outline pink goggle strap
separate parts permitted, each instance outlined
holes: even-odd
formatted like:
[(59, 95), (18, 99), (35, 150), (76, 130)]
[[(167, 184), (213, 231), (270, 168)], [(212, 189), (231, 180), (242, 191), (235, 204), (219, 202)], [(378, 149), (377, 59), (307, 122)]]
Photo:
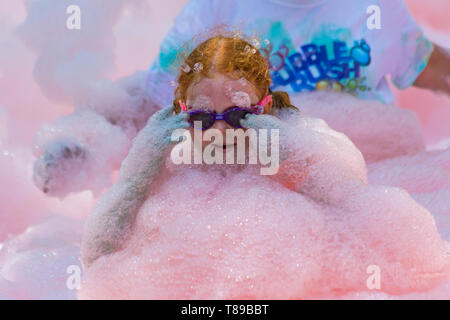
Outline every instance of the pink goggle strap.
[(272, 95), (267, 95), (264, 99), (263, 97), (263, 100), (262, 100), (257, 104), (263, 107), (272, 100)]
[(188, 110), (186, 105), (181, 101), (183, 100), (179, 100), (179, 104), (182, 111), (186, 111)]
[(263, 113), (264, 107), (264, 106), (272, 100), (272, 95), (269, 95), (264, 98), (257, 104), (258, 108), (257, 113), (259, 114)]

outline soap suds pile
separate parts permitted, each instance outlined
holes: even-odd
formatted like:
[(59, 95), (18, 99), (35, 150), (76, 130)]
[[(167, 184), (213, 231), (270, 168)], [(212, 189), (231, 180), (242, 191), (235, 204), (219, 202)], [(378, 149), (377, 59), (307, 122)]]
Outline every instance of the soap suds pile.
[(249, 170), (238, 174), (227, 174), (226, 178), (195, 171), (176, 174), (159, 189), (159, 193), (148, 200), (139, 214), (134, 232), (123, 251), (99, 259), (86, 273), (82, 298), (212, 298), (309, 298), (366, 290), (367, 266), (374, 265), (380, 266), (383, 292), (393, 295), (426, 290), (442, 282), (449, 262), (448, 250), (440, 237), (431, 214), (412, 200), (406, 192), (394, 188), (370, 187), (345, 203), (351, 208), (332, 208), (321, 206), (294, 192)]

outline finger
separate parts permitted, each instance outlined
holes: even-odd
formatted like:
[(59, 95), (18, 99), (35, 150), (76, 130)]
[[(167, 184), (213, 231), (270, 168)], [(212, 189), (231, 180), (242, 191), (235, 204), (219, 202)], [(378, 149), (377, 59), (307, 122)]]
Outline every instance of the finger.
[(156, 116), (160, 119), (164, 119), (168, 117), (173, 114), (174, 110), (174, 106), (172, 105), (171, 105), (157, 112)]
[(174, 121), (179, 122), (189, 123), (188, 122), (188, 120), (190, 115), (187, 113), (183, 112), (178, 114), (174, 117)]
[(181, 122), (188, 122), (189, 115), (187, 114), (178, 114), (174, 116), (166, 120), (166, 121), (170, 121), (170, 123)]
[(182, 112), (176, 115), (177, 120), (178, 119), (182, 119), (180, 120), (187, 121), (189, 118), (189, 114), (185, 112)]
[(190, 123), (189, 123), (185, 121), (180, 121), (176, 123), (176, 128), (182, 128), (186, 129), (190, 127), (191, 126)]
[(244, 118), (240, 120), (241, 125), (246, 128), (252, 128), (256, 129), (261, 127), (259, 119), (258, 119), (260, 116), (248, 113)]
[(190, 124), (185, 117), (177, 117), (173, 119), (171, 125), (175, 128), (186, 128), (190, 127)]
[(271, 115), (263, 114), (265, 115), (257, 115), (251, 114), (249, 115), (248, 115), (242, 120), (241, 121), (244, 127), (258, 129), (281, 129), (284, 125), (281, 120)]
[(179, 135), (175, 137), (174, 137), (172, 135), (165, 137), (163, 140), (164, 144), (168, 145), (173, 144), (179, 143), (186, 140), (186, 136), (184, 135)]
[(190, 126), (189, 122), (187, 121), (186, 117), (178, 115), (175, 116), (164, 120), (162, 120), (161, 125), (162, 125), (167, 128), (165, 129), (167, 130), (174, 130), (178, 128), (186, 128)]

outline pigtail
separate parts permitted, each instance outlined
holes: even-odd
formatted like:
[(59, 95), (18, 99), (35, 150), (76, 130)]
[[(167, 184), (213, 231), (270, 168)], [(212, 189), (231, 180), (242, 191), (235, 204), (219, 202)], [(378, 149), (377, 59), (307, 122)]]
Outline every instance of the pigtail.
[(285, 108), (294, 109), (298, 111), (300, 110), (292, 104), (289, 96), (286, 92), (282, 91), (273, 91), (269, 89), (269, 94), (271, 94), (273, 103), (272, 108), (275, 110), (279, 110)]
[(178, 102), (177, 99), (174, 99), (173, 102), (174, 112), (177, 114), (179, 114), (182, 110), (178, 99)]

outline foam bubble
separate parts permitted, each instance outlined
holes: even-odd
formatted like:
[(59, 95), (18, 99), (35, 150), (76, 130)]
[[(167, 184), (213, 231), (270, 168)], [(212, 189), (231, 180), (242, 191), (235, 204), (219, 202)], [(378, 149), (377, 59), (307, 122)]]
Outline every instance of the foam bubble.
[(183, 71), (183, 72), (188, 73), (192, 70), (191, 69), (189, 65), (185, 63), (181, 66), (181, 67)]
[[(120, 0), (109, 3), (107, 11), (101, 1), (91, 1), (81, 0), (77, 2), (83, 9), (83, 23), (81, 31), (68, 33), (65, 27), (67, 16), (61, 12), (66, 13), (67, 3), (61, 2), (56, 3), (46, 0), (39, 0), (25, 3), (28, 15), (22, 25), (18, 29), (18, 33), (31, 51), (37, 55), (37, 60), (33, 72), (35, 78), (44, 94), (50, 99), (60, 102), (72, 102), (74, 97), (87, 90), (93, 82), (103, 79), (112, 69), (114, 62), (114, 27), (126, 7), (142, 5), (142, 1), (128, 1)], [(54, 25), (61, 25), (60, 29)], [(84, 33), (83, 30), (90, 30)]]
[(259, 49), (261, 45), (259, 40), (255, 38), (254, 37), (251, 41), (251, 44), (257, 49)]
[(248, 93), (242, 91), (232, 92), (231, 99), (233, 104), (240, 107), (250, 107), (251, 105), (251, 100), (249, 95), (248, 94)]
[(413, 193), (421, 193), (442, 190), (450, 190), (450, 148), (446, 149), (426, 152), (421, 152), (414, 155), (393, 158), (373, 163), (368, 166), (369, 172), (369, 177), (372, 183), (388, 185), (401, 187)]
[(193, 69), (194, 73), (198, 73), (202, 71), (203, 69), (203, 64), (199, 62), (197, 62), (196, 64), (195, 62)]

